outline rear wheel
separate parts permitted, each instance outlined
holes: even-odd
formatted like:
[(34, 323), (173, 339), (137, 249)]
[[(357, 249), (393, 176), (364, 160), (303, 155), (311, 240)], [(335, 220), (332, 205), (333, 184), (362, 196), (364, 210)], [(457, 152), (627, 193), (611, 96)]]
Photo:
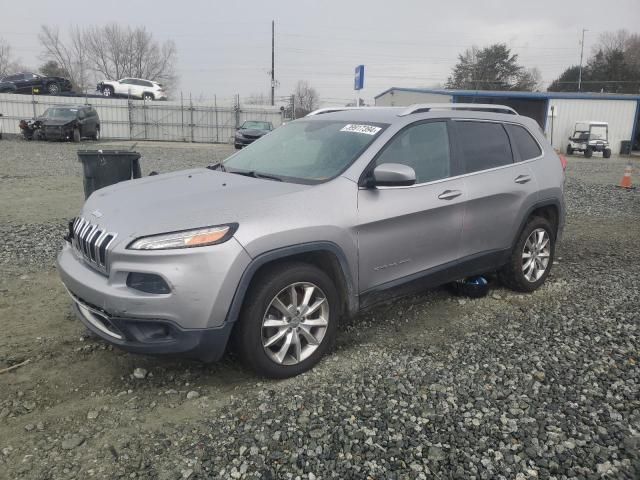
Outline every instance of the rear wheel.
[(60, 93), (60, 88), (58, 84), (56, 83), (49, 83), (47, 86), (47, 90), (50, 95), (56, 95)]
[(569, 155), (573, 154), (573, 149), (570, 144), (569, 144), (566, 149), (566, 153)]
[(151, 101), (155, 99), (154, 98), (153, 94), (149, 93), (144, 93), (143, 96), (143, 100), (147, 101)]
[(113, 87), (109, 86), (104, 86), (102, 90), (102, 95), (106, 97), (111, 97), (114, 95), (114, 91)]
[(593, 154), (593, 150), (591, 147), (587, 147), (584, 151), (584, 156), (587, 158), (591, 158)]
[(75, 143), (79, 143), (81, 140), (81, 134), (79, 129), (77, 128), (75, 128), (73, 132), (73, 140)]
[(93, 140), (98, 141), (100, 140), (100, 128), (98, 127), (97, 126), (96, 133), (92, 136)]
[(603, 152), (603, 157), (606, 158), (610, 158), (611, 156), (611, 149), (609, 148), (605, 148)]
[(553, 261), (555, 249), (555, 233), (547, 219), (540, 217), (532, 217), (521, 233), (513, 249), (508, 263), (498, 271), (498, 275), (501, 282), (510, 289), (523, 292), (532, 292), (542, 285), (550, 272)]
[(248, 294), (234, 337), (241, 359), (260, 375), (273, 378), (285, 378), (297, 375), (313, 367), (332, 346), (335, 340), (339, 310), (337, 290), (326, 273), (314, 266), (302, 263), (288, 263), (273, 268), (259, 275)]

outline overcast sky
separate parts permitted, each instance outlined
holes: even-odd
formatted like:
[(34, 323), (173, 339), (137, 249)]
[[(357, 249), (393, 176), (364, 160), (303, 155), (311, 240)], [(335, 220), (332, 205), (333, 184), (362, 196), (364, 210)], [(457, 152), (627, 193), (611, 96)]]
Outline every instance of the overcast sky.
[(431, 86), (444, 83), (460, 52), (473, 45), (484, 46), (496, 42), (507, 42), (524, 66), (539, 68), (547, 84), (567, 67), (579, 62), (581, 29), (587, 27), (585, 55), (589, 53), (601, 32), (623, 28), (640, 32), (640, 0), (525, 1), (517, 0), (453, 0), (439, 1), (417, 0), (348, 0), (224, 1), (110, 0), (106, 2), (33, 0), (27, 2), (0, 0), (0, 35), (11, 44), (24, 65), (36, 67), (42, 63), (37, 36), (41, 24), (58, 26), (63, 30), (73, 25), (103, 24), (113, 22), (134, 26), (143, 25), (159, 39), (174, 39), (178, 50), (179, 89), (195, 98), (230, 97), (237, 92), (241, 97), (270, 92), (271, 20), (276, 21), (276, 78), (279, 82), (276, 96), (290, 95), (297, 80), (306, 79), (316, 88), (324, 102), (342, 104), (353, 98), (353, 69), (358, 64), (366, 64), (365, 88), (362, 95), (369, 103), (379, 93), (392, 86), (407, 87)]

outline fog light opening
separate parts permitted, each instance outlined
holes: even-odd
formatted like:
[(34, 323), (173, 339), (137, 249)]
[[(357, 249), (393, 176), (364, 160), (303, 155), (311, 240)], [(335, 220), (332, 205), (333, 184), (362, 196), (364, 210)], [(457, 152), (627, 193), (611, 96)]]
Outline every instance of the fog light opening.
[(127, 277), (127, 281), (126, 283), (128, 287), (142, 292), (154, 294), (167, 294), (171, 292), (170, 288), (164, 279), (158, 275), (145, 273), (130, 272)]

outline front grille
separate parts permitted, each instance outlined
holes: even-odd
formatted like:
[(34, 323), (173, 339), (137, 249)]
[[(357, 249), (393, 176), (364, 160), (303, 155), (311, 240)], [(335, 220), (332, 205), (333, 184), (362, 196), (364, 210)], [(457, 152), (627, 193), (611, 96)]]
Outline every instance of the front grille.
[(92, 223), (81, 217), (77, 217), (74, 221), (71, 228), (73, 233), (72, 244), (75, 249), (82, 255), (85, 261), (95, 268), (107, 274), (107, 265), (109, 249), (118, 234), (110, 232)]

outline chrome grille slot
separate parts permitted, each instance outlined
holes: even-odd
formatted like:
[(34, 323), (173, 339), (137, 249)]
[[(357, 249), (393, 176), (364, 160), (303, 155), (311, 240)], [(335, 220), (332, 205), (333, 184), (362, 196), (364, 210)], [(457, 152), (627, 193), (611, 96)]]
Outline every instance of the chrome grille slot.
[(106, 274), (107, 272), (108, 249), (118, 234), (109, 232), (81, 217), (77, 217), (72, 224), (73, 236), (72, 245), (77, 252), (81, 254), (84, 259), (88, 264)]

